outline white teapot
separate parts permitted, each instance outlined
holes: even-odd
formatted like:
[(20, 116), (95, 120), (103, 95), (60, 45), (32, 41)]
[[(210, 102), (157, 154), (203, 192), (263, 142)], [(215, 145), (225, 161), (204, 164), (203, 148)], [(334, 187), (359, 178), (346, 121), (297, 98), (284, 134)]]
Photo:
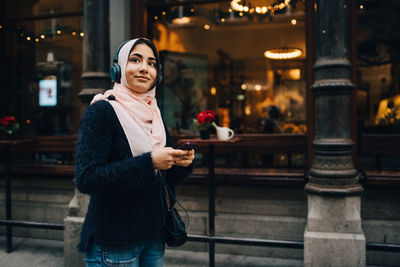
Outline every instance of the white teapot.
[(221, 127), (216, 125), (214, 121), (212, 124), (215, 128), (216, 130), (217, 138), (224, 141), (232, 139), (234, 136), (234, 131), (232, 129), (225, 127)]

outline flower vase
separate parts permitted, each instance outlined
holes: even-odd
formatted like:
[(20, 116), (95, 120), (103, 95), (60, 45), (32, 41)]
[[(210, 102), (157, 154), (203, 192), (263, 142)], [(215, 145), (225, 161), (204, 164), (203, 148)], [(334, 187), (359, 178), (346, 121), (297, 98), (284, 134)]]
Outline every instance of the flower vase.
[(204, 140), (206, 140), (210, 139), (210, 131), (208, 130), (202, 130), (198, 131), (200, 132), (200, 138)]

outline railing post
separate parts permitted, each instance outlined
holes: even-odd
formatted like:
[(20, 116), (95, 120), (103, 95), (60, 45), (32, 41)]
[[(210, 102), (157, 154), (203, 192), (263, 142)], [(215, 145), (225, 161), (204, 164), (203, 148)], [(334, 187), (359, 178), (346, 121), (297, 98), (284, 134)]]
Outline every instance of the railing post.
[[(208, 149), (209, 147), (208, 156), (208, 164), (209, 168), (208, 172), (209, 176), (209, 192), (208, 196), (209, 200), (209, 217), (208, 215), (209, 223), (209, 235), (214, 237), (215, 233), (215, 178), (214, 174), (215, 168), (215, 163), (214, 159), (215, 155), (215, 148), (214, 144), (209, 144)], [(215, 244), (216, 243), (211, 240), (209, 242), (209, 265), (210, 267), (214, 267), (215, 265)]]
[[(6, 198), (5, 202), (6, 220), (11, 220), (12, 218), (12, 213), (11, 208), (12, 210), (11, 199), (11, 177), (10, 173), (11, 169), (11, 160), (10, 149), (10, 145), (6, 145), (5, 148), (7, 157), (6, 158), (6, 168), (5, 172), (6, 178)], [(7, 224), (6, 229), (6, 233), (7, 251), (8, 253), (12, 252), (12, 226)]]

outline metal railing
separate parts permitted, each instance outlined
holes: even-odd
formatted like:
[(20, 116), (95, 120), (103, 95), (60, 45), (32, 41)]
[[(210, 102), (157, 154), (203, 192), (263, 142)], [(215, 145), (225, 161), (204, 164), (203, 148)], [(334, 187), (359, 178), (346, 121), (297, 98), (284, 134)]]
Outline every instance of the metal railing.
[[(208, 211), (209, 225), (209, 231), (208, 235), (188, 235), (188, 241), (195, 242), (203, 242), (209, 244), (209, 266), (215, 266), (215, 244), (247, 245), (249, 246), (273, 247), (299, 249), (304, 249), (304, 241), (274, 240), (236, 237), (216, 236), (215, 233), (215, 185), (214, 160), (215, 148), (212, 142), (208, 146), (207, 160), (208, 158), (208, 197), (209, 207)], [(58, 230), (64, 230), (64, 225), (62, 224), (27, 221), (12, 220), (11, 215), (11, 173), (10, 175), (11, 160), (9, 159), (6, 163), (5, 177), (6, 179), (6, 220), (0, 220), (0, 225), (6, 226), (7, 244), (7, 252), (12, 252), (12, 227), (23, 227), (47, 229)], [(400, 245), (396, 244), (386, 244), (370, 242), (366, 244), (366, 250), (393, 252), (400, 252)]]
[[(215, 143), (211, 142), (208, 145), (207, 161), (208, 159), (208, 197), (209, 207), (208, 211), (209, 227), (209, 235), (188, 235), (188, 241), (209, 243), (209, 267), (215, 267), (215, 244), (218, 243), (222, 244), (243, 245), (254, 246), (287, 248), (300, 249), (304, 249), (304, 241), (277, 240), (231, 237), (217, 236), (215, 234), (215, 167), (214, 159), (215, 153)], [(368, 250), (392, 252), (400, 252), (400, 245), (396, 244), (386, 244), (370, 242), (366, 244), (366, 249)]]

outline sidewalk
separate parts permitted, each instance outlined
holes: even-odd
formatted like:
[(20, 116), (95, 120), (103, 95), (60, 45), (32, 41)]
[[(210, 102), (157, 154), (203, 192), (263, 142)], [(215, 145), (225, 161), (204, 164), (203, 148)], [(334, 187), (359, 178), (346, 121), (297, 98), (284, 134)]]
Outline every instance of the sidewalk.
[[(6, 252), (6, 241), (5, 236), (0, 236), (0, 267), (63, 267), (63, 241), (48, 240), (40, 239), (23, 238), (13, 237), (13, 250), (10, 254)], [(271, 266), (303, 266), (303, 261), (268, 258), (244, 256), (216, 254), (216, 266), (221, 267), (248, 267)], [(166, 252), (164, 267), (208, 267), (208, 253), (204, 252), (193, 252), (167, 249)]]

